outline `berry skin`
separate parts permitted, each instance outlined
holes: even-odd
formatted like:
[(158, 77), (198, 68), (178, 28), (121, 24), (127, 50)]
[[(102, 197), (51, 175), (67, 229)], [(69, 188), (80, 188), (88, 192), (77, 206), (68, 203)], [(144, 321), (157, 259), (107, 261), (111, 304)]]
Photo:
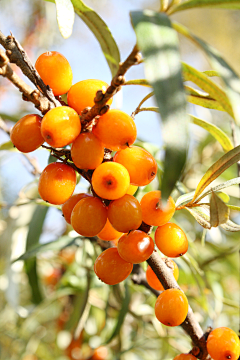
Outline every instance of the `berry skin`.
[(152, 155), (148, 152), (142, 148), (135, 146), (134, 146), (118, 151), (115, 155), (113, 161), (121, 164), (126, 167), (129, 173), (130, 177), (130, 183), (134, 185), (140, 186), (144, 186), (150, 183), (155, 177), (157, 173), (157, 165), (156, 161)]
[(156, 226), (161, 226), (167, 223), (172, 217), (175, 211), (175, 204), (172, 198), (170, 197), (169, 197), (166, 208), (162, 209), (161, 206), (161, 191), (150, 191), (144, 195), (140, 203), (142, 208), (143, 218), (143, 220), (146, 224)]
[(134, 195), (136, 192), (138, 188), (138, 186), (132, 185), (130, 183), (130, 185), (127, 191), (127, 194), (132, 195)]
[(191, 354), (180, 354), (176, 356), (173, 360), (197, 360), (197, 358)]
[(104, 155), (104, 147), (101, 141), (92, 133), (82, 133), (75, 139), (72, 145), (71, 152), (72, 159), (74, 163), (78, 168), (83, 169), (94, 169), (102, 163)]
[[(86, 108), (87, 107), (92, 107), (94, 104), (94, 99), (98, 90), (102, 90), (104, 94), (105, 93), (108, 86), (108, 84), (103, 81), (99, 80), (91, 79), (87, 79), (89, 80), (83, 80), (73, 85), (69, 91), (67, 97), (68, 105), (72, 108), (80, 115), (81, 115), (82, 110)], [(109, 106), (112, 102), (111, 98), (107, 103)]]
[(105, 147), (117, 151), (126, 148), (133, 144), (136, 139), (137, 135), (137, 131), (136, 126), (132, 118), (127, 114), (120, 110), (115, 109), (107, 111), (107, 113), (100, 117), (97, 123), (93, 128), (93, 132), (103, 143)]
[(188, 248), (188, 241), (186, 236), (182, 229), (177, 225), (173, 223), (168, 223), (166, 224), (158, 227), (155, 233), (155, 241), (156, 245), (161, 252), (166, 256), (175, 258), (181, 256), (187, 252)]
[[(164, 288), (156, 275), (150, 266), (148, 266), (146, 272), (146, 278), (149, 285), (156, 290), (160, 291), (164, 291)], [(169, 266), (173, 274), (176, 281), (178, 280), (179, 272), (178, 266), (177, 265), (173, 260), (169, 259), (164, 259), (164, 258), (161, 260), (165, 260), (166, 265), (170, 264), (169, 265)]]
[(86, 236), (96, 236), (104, 227), (106, 223), (107, 219), (107, 210), (99, 198), (93, 197), (84, 198), (77, 203), (74, 208), (71, 215), (71, 222), (73, 229), (81, 235)]
[(127, 278), (130, 274), (133, 268), (133, 264), (125, 261), (119, 256), (117, 248), (109, 248), (101, 253), (97, 258), (94, 265), (94, 270), (99, 279), (105, 283), (110, 285), (114, 285), (119, 283)]
[(71, 196), (75, 188), (76, 184), (76, 174), (74, 170), (69, 166), (62, 163), (56, 162), (48, 165), (43, 171), (39, 179), (38, 191), (40, 195), (43, 200), (52, 204), (59, 205), (65, 203)]
[(119, 164), (112, 162), (104, 162), (96, 168), (93, 174), (92, 179), (92, 184), (93, 188), (97, 195), (105, 199), (114, 200), (119, 198), (126, 194), (130, 184), (130, 178), (128, 172), (125, 167)]
[(10, 138), (15, 147), (21, 152), (26, 153), (34, 151), (44, 143), (44, 139), (41, 134), (41, 122), (42, 118), (38, 115), (34, 114), (30, 114), (23, 117), (16, 123), (12, 129), (10, 134)]
[(72, 79), (73, 77), (71, 68), (69, 63), (65, 57), (61, 54), (55, 51), (47, 52), (39, 56), (36, 62), (35, 66), (40, 76), (45, 84), (50, 86), (55, 96), (61, 95), (67, 93), (70, 88), (72, 84)]
[(151, 237), (144, 232), (139, 230), (135, 230), (127, 234), (123, 235), (118, 242), (118, 251), (120, 256), (126, 261), (130, 262), (134, 264), (140, 263), (147, 260), (151, 255), (154, 249), (154, 243)]
[(86, 197), (90, 197), (92, 195), (84, 193), (80, 193), (72, 196), (62, 205), (62, 211), (65, 219), (67, 223), (71, 224), (71, 214), (73, 209), (78, 202), (82, 199)]
[(167, 326), (177, 326), (183, 323), (187, 315), (188, 311), (188, 301), (185, 295), (181, 290), (177, 289), (169, 289), (162, 292), (157, 299), (155, 306), (155, 314), (158, 320), (163, 324)]
[(117, 232), (119, 231), (115, 230), (107, 218), (107, 221), (104, 227), (99, 234), (96, 235), (102, 240), (109, 241), (110, 241), (118, 239), (122, 236), (122, 232)]
[(47, 112), (42, 121), (41, 128), (41, 132), (43, 137), (48, 144), (55, 148), (59, 147), (63, 147), (71, 143), (76, 139), (79, 134), (81, 130), (81, 125), (80, 120), (78, 115), (74, 110), (69, 107), (65, 106), (54, 108)]
[(207, 341), (207, 349), (209, 354), (213, 360), (237, 360), (240, 354), (240, 346), (239, 339), (237, 335), (234, 331), (229, 328), (225, 327), (220, 327), (213, 330), (209, 335)]
[(139, 228), (142, 222), (142, 212), (141, 207), (137, 199), (136, 199), (131, 195), (125, 194), (124, 196), (118, 199), (111, 202), (108, 208), (108, 217), (110, 222), (114, 228), (118, 231), (125, 233), (129, 232), (131, 230), (135, 230)]
[(92, 355), (90, 359), (91, 360), (105, 360), (108, 356), (108, 351), (107, 347), (103, 346), (101, 346), (95, 349), (94, 350)]

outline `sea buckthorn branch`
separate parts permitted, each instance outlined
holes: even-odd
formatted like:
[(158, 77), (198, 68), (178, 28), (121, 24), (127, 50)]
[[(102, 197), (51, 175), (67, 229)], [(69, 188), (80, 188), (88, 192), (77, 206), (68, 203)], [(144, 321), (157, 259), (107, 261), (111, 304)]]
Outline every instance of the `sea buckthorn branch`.
[(128, 70), (131, 66), (139, 64), (141, 60), (141, 55), (136, 44), (132, 51), (128, 57), (124, 62), (119, 64), (119, 68), (117, 74), (113, 78), (110, 85), (107, 89), (105, 95), (101, 90), (97, 92), (96, 96), (94, 100), (95, 104), (91, 109), (87, 111), (83, 111), (81, 118), (82, 127), (86, 127), (96, 116), (105, 114), (108, 111), (109, 107), (106, 103), (111, 98), (118, 92), (125, 81), (124, 75)]
[(50, 108), (49, 109), (50, 104), (49, 100), (44, 96), (41, 94), (39, 90), (34, 90), (19, 77), (12, 69), (9, 63), (10, 61), (8, 57), (2, 49), (0, 49), (0, 75), (9, 79), (19, 90), (22, 94), (23, 100), (32, 102), (38, 110), (42, 112), (43, 114), (47, 112)]
[(47, 110), (62, 105), (54, 96), (52, 91), (48, 85), (45, 85), (43, 81), (35, 68), (28, 57), (25, 51), (17, 40), (12, 34), (6, 37), (0, 30), (0, 44), (4, 47), (6, 51), (6, 55), (7, 55), (11, 63), (15, 63), (22, 71), (24, 75), (28, 77), (33, 84), (40, 89), (46, 99), (44, 100), (48, 103)]

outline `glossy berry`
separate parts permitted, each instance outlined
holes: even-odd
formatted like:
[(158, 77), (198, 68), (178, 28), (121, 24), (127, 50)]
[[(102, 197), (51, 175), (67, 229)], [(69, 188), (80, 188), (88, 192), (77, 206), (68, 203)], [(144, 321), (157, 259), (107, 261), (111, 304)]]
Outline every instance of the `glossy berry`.
[(122, 164), (128, 170), (130, 177), (130, 183), (134, 185), (140, 186), (144, 186), (150, 183), (155, 177), (157, 173), (157, 165), (156, 161), (152, 155), (148, 152), (142, 148), (136, 146), (132, 146), (123, 150), (118, 151), (115, 155), (113, 160), (118, 163)]
[(131, 185), (131, 183), (127, 191), (127, 194), (132, 195), (134, 195), (136, 192), (138, 188), (139, 187), (135, 185)]
[(115, 151), (127, 148), (128, 147), (133, 144), (136, 139), (137, 131), (135, 123), (131, 117), (127, 114), (120, 110), (114, 109), (107, 112), (107, 113), (100, 117), (97, 123), (93, 128), (93, 132), (103, 143), (105, 147), (111, 149)]
[(63, 147), (73, 142), (77, 137), (80, 133), (81, 129), (81, 125), (80, 120), (78, 115), (74, 110), (69, 107), (65, 106), (60, 106), (62, 107), (57, 107), (50, 110), (46, 114), (43, 118), (41, 126), (41, 132), (43, 137), (48, 144), (55, 148), (59, 147)]
[(168, 223), (166, 224), (158, 227), (155, 233), (155, 241), (156, 245), (161, 252), (166, 256), (175, 258), (181, 256), (187, 252), (188, 248), (188, 241), (186, 236), (182, 229), (177, 225), (173, 223)]
[(99, 198), (93, 197), (84, 198), (77, 203), (74, 208), (71, 215), (71, 222), (73, 229), (81, 235), (86, 236), (96, 236), (104, 227), (106, 223), (107, 219), (107, 210)]
[(41, 133), (41, 122), (42, 118), (38, 115), (34, 114), (30, 114), (23, 117), (16, 123), (12, 129), (10, 134), (10, 138), (15, 147), (20, 151), (24, 153), (27, 153), (35, 150), (43, 144), (44, 140)]
[[(92, 107), (94, 104), (94, 99), (98, 90), (102, 90), (103, 93), (105, 93), (108, 86), (109, 85), (105, 82), (100, 80), (91, 79), (87, 79), (89, 80), (83, 80), (79, 82), (72, 86), (68, 93), (67, 99), (68, 101), (68, 105), (74, 109), (80, 116), (82, 111), (82, 110), (87, 107)], [(106, 103), (110, 105), (112, 103), (112, 99), (111, 99)]]
[(104, 162), (96, 168), (93, 174), (92, 179), (92, 184), (93, 188), (97, 195), (105, 199), (113, 200), (121, 197), (126, 194), (130, 184), (130, 178), (128, 172), (125, 167), (119, 164), (112, 162)]
[(75, 188), (76, 184), (76, 174), (74, 170), (69, 166), (65, 164), (59, 162), (55, 162), (48, 165), (43, 171), (39, 179), (38, 191), (42, 199), (52, 204), (59, 205), (65, 203), (71, 196)]
[(119, 283), (124, 280), (129, 276), (131, 272), (133, 267), (132, 263), (127, 262), (121, 258), (118, 252), (117, 248), (109, 248), (101, 253), (97, 258), (94, 265), (94, 270), (99, 279), (105, 283), (110, 285), (114, 285)]
[(124, 260), (135, 264), (140, 263), (147, 260), (151, 255), (154, 249), (154, 243), (151, 237), (144, 232), (139, 230), (135, 230), (127, 234), (123, 235), (118, 242), (118, 250), (119, 254)]
[(101, 231), (101, 232), (97, 234), (98, 236), (101, 240), (110, 241), (117, 239), (118, 239), (122, 236), (122, 232), (119, 232), (113, 228), (113, 227), (109, 221), (108, 219), (104, 227)]
[(115, 229), (121, 232), (126, 233), (131, 230), (135, 230), (139, 228), (142, 222), (142, 212), (141, 207), (137, 199), (131, 195), (125, 194), (124, 196), (118, 199), (111, 202), (108, 208), (108, 217), (110, 222)]
[[(165, 290), (160, 281), (150, 266), (148, 266), (146, 272), (146, 278), (149, 285), (156, 290), (161, 291)], [(169, 259), (163, 259), (169, 267), (171, 270), (173, 274), (176, 281), (178, 280), (179, 272), (178, 266), (177, 265), (173, 260)]]
[(91, 360), (106, 360), (106, 359), (108, 356), (108, 351), (107, 347), (103, 346), (101, 346), (95, 349), (94, 350), (92, 355), (90, 359)]
[(79, 135), (74, 141), (72, 145), (71, 152), (72, 159), (74, 163), (78, 168), (83, 169), (94, 169), (102, 163), (104, 155), (104, 147), (101, 141), (92, 133), (86, 133), (86, 132)]
[(40, 76), (45, 84), (50, 86), (55, 96), (61, 95), (67, 93), (70, 88), (72, 84), (72, 79), (73, 77), (71, 68), (69, 63), (65, 57), (61, 54), (55, 51), (50, 51), (44, 53), (38, 57), (35, 66)]
[(84, 193), (80, 193), (72, 196), (62, 205), (62, 211), (65, 219), (67, 223), (71, 224), (71, 214), (73, 209), (78, 202), (82, 199), (86, 197), (90, 197), (92, 195)]
[(183, 323), (187, 315), (188, 311), (188, 301), (185, 295), (181, 290), (177, 289), (169, 289), (162, 292), (157, 299), (155, 306), (155, 314), (158, 320), (163, 324), (167, 326), (177, 326)]
[(176, 356), (173, 360), (197, 360), (197, 358), (191, 354), (180, 354)]
[(213, 360), (237, 360), (240, 354), (240, 346), (239, 339), (237, 335), (234, 331), (229, 328), (225, 327), (220, 327), (213, 330), (209, 335), (207, 341), (207, 349), (209, 354)]
[(143, 220), (143, 221), (149, 225), (157, 226), (161, 226), (167, 223), (172, 217), (175, 211), (175, 204), (172, 198), (170, 196), (169, 198), (166, 206), (163, 210), (161, 204), (161, 191), (150, 191), (144, 195), (140, 203), (142, 208)]

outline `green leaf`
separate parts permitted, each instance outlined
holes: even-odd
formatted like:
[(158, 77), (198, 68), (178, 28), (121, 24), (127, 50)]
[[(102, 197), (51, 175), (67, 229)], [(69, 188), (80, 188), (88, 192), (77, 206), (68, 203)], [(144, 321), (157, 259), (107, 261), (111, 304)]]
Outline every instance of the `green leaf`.
[(118, 48), (116, 43), (109, 29), (106, 24), (96, 12), (85, 4), (82, 0), (71, 0), (74, 7), (74, 9), (77, 14), (85, 23), (93, 33), (97, 39), (100, 45), (104, 55), (108, 63), (112, 76), (115, 76), (118, 69), (119, 64), (120, 60), (120, 56)]
[(210, 201), (210, 223), (212, 227), (216, 227), (225, 223), (226, 223), (229, 218), (229, 213), (230, 211), (228, 207), (221, 198), (217, 196), (217, 194), (212, 191), (212, 195)]
[(224, 155), (216, 162), (209, 168), (200, 181), (195, 192), (195, 194), (193, 198), (193, 201), (197, 199), (198, 197), (208, 185), (224, 172), (227, 169), (232, 165), (240, 160), (240, 146), (237, 146), (237, 147), (231, 150)]
[(220, 143), (223, 148), (225, 152), (227, 152), (233, 149), (233, 145), (230, 139), (229, 138), (221, 129), (214, 125), (204, 120), (198, 118), (192, 115), (191, 116), (191, 122), (201, 127), (206, 130)]
[(56, 5), (57, 17), (58, 24), (60, 32), (64, 39), (65, 39), (69, 38), (72, 33), (75, 15), (73, 6), (71, 0), (55, 0)]
[(234, 118), (234, 116), (231, 105), (227, 96), (223, 90), (223, 89), (211, 80), (208, 76), (192, 67), (186, 63), (182, 62), (182, 67), (184, 80), (186, 81), (190, 81), (194, 83), (210, 95), (213, 99), (217, 100), (217, 101), (230, 116)]
[(224, 230), (232, 232), (236, 232), (240, 231), (240, 225), (237, 224), (230, 220), (229, 220), (224, 224), (219, 226), (222, 227)]
[(238, 206), (236, 206), (228, 204), (226, 205), (228, 206), (230, 210), (239, 211), (240, 211), (240, 207)]
[(150, 111), (154, 112), (159, 113), (159, 108), (157, 107), (149, 107), (145, 108), (141, 108), (137, 111), (140, 112), (146, 111)]
[(159, 108), (163, 125), (162, 129), (165, 151), (164, 169), (162, 183), (162, 198), (164, 202), (167, 200), (182, 172), (186, 159), (188, 144), (188, 124), (189, 118), (186, 112), (187, 104), (182, 80), (180, 56), (177, 36), (171, 25), (169, 18), (163, 13), (159, 13), (148, 10), (131, 12), (132, 23), (137, 37), (137, 42), (140, 49), (143, 54), (146, 79), (153, 86), (157, 104)]
[[(213, 70), (206, 70), (208, 71), (203, 71), (203, 73), (210, 77), (216, 77), (214, 76), (219, 77), (220, 76), (218, 72)], [(175, 26), (174, 27), (175, 29)]]
[(169, 12), (167, 13), (172, 14), (176, 12), (189, 9), (193, 9), (205, 7), (217, 8), (234, 9), (240, 9), (240, 4), (239, 0), (190, 0), (182, 3), (171, 8)]
[(124, 85), (139, 85), (148, 87), (152, 87), (151, 86), (147, 80), (145, 79), (138, 79), (134, 80), (130, 80), (125, 82)]
[(200, 207), (196, 207), (192, 208), (186, 207), (185, 209), (190, 212), (190, 213), (203, 228), (207, 229), (211, 229), (210, 221), (210, 217), (207, 212), (205, 209), (205, 211)]
[(201, 106), (205, 108), (212, 109), (220, 111), (225, 111), (221, 105), (215, 100), (213, 99), (209, 99), (201, 97), (193, 96), (191, 95), (187, 97), (188, 102), (189, 102), (195, 105)]
[(11, 141), (11, 140), (8, 141), (0, 145), (0, 150), (16, 150), (16, 149)]
[[(189, 32), (189, 30), (180, 24), (174, 23), (174, 27), (177, 31), (191, 40), (203, 50), (207, 55), (211, 65), (222, 78), (225, 85), (227, 95), (230, 101), (231, 105), (231, 113), (228, 105), (228, 111), (218, 98), (214, 97), (236, 121), (240, 125), (240, 79), (236, 73), (227, 63), (222, 57), (220, 53), (215, 49), (196, 36)], [(240, 7), (240, 2), (238, 1), (239, 9)]]
[(190, 192), (180, 196), (177, 200), (175, 204), (176, 208), (177, 207), (192, 200), (193, 197), (195, 192), (193, 191), (191, 192)]
[(232, 179), (218, 185), (209, 189), (203, 193), (199, 198), (198, 196), (198, 202), (203, 198), (208, 195), (213, 191), (215, 191), (216, 192), (233, 185), (237, 185), (240, 184), (240, 177), (238, 177), (233, 179)]
[[(39, 243), (39, 239), (42, 232), (43, 224), (49, 207), (43, 207), (37, 206), (35, 210), (31, 221), (29, 227), (26, 243), (26, 251), (28, 251), (34, 246)], [(38, 304), (42, 301), (43, 297), (39, 285), (39, 280), (37, 270), (37, 266), (36, 257), (31, 259), (25, 260), (25, 269), (29, 280), (29, 284), (31, 288), (32, 295), (32, 299), (33, 303)]]

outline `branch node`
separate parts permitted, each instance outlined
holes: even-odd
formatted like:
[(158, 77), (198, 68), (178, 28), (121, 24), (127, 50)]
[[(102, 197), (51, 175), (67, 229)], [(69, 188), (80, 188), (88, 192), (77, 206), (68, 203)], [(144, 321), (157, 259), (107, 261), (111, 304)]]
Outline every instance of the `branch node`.
[(106, 114), (109, 109), (110, 108), (109, 105), (104, 105), (100, 110), (99, 112), (101, 117), (103, 114), (104, 116), (105, 112)]

